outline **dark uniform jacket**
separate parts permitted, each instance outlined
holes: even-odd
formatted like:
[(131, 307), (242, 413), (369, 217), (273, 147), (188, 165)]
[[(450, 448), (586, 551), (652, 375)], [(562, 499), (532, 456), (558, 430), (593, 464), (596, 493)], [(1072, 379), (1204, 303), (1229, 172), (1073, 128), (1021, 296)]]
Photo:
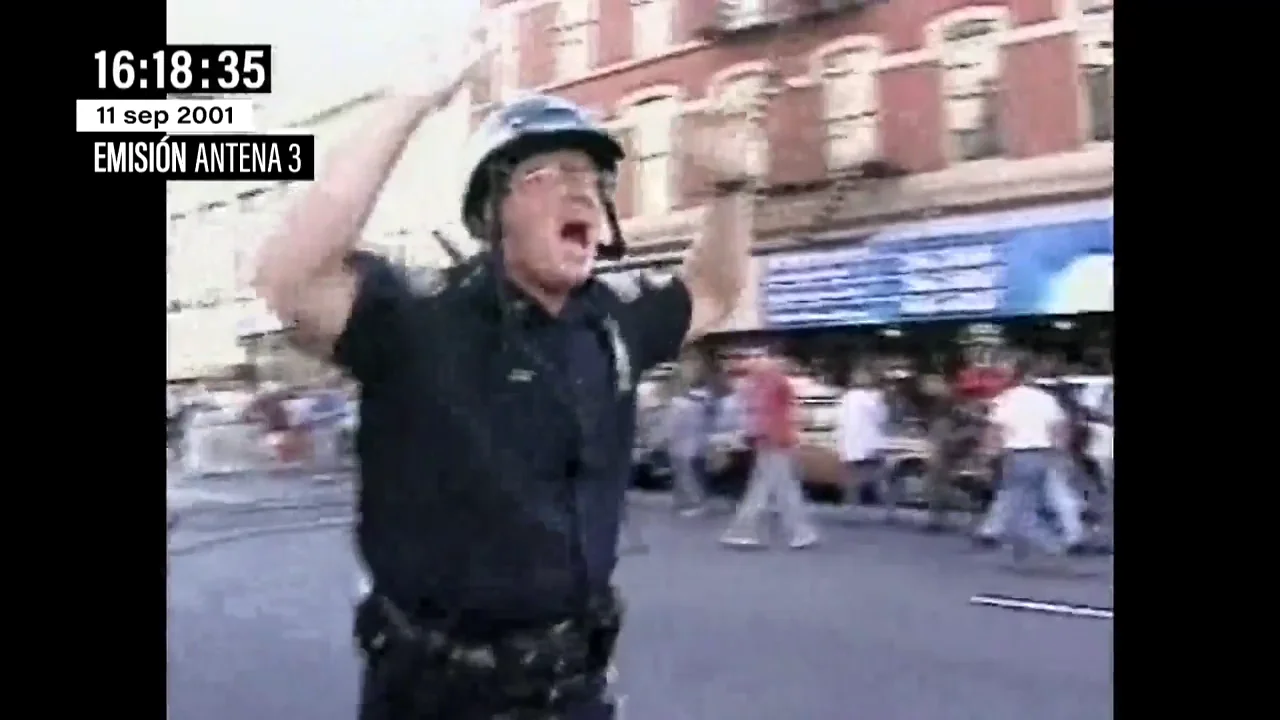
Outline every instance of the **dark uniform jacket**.
[(578, 291), (554, 318), (499, 277), (487, 255), (453, 269), (410, 276), (375, 255), (357, 253), (351, 260), (361, 281), (349, 323), (336, 344), (335, 357), (362, 385), (361, 421), (356, 442), (361, 471), (357, 541), (376, 590), (411, 612), (474, 615), (486, 621), (535, 621), (578, 611), (589, 595), (607, 590), (616, 561), (616, 545), (635, 432), (635, 388), (641, 372), (675, 357), (689, 325), (692, 299), (678, 278), (662, 285), (637, 279), (621, 285), (593, 280)]

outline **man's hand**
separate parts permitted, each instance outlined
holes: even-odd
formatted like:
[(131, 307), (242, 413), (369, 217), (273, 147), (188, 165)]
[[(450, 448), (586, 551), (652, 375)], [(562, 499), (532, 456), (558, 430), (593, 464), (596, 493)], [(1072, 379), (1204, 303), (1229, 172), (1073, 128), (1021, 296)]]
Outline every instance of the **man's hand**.
[(293, 337), (306, 352), (327, 358), (350, 319), (360, 281), (348, 260), (386, 182), (411, 136), (424, 119), (451, 102), (459, 89), (488, 62), (489, 52), (480, 34), (469, 29), (460, 35), (443, 36), (428, 54), (425, 43), (391, 68), (395, 74), (382, 84), (389, 91), (366, 127), (356, 136), (329, 154), (320, 177), (292, 207), (280, 229), (262, 246), (254, 282), (255, 291), (282, 320), (293, 327)]
[(692, 298), (692, 313), (685, 341), (691, 342), (716, 329), (730, 316), (746, 283), (751, 241), (751, 228), (753, 173), (759, 169), (752, 162), (755, 149), (752, 141), (760, 129), (754, 118), (741, 115), (716, 114), (708, 124), (689, 133), (681, 145), (682, 159), (703, 172), (716, 191), (709, 204), (701, 240), (693, 245), (685, 259), (681, 274)]
[(742, 114), (715, 113), (707, 123), (689, 133), (681, 144), (681, 149), (684, 160), (706, 173), (712, 183), (719, 183), (751, 180), (753, 140), (760, 131), (757, 120)]
[(473, 80), (487, 69), (493, 53), (482, 29), (483, 15), (479, 9), (464, 23), (462, 30), (425, 39), (407, 53), (393, 69), (392, 89), (396, 94), (422, 99), (427, 107), (434, 110), (444, 107), (454, 98), (463, 85)]
[(432, 53), (429, 63), (431, 70), (425, 73), (421, 94), (430, 100), (430, 104), (433, 109), (441, 108), (449, 104), (464, 85), (473, 81), (487, 69), (492, 55), (491, 48), (479, 41), (475, 41), (465, 49), (460, 57), (448, 58), (439, 52)]

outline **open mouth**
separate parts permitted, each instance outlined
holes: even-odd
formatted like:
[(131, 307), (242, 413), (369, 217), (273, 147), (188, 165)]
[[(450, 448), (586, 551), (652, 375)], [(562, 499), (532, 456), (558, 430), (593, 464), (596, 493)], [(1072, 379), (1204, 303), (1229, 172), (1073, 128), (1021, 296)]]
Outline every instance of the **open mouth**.
[(579, 221), (571, 221), (562, 224), (561, 231), (561, 236), (563, 240), (575, 244), (584, 249), (585, 249), (588, 243), (588, 227), (587, 223)]

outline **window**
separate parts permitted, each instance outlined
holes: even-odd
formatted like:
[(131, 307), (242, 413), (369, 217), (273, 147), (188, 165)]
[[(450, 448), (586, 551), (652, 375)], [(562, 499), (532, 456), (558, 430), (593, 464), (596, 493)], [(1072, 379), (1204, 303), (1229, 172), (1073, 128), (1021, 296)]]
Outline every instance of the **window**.
[(212, 206), (204, 213), (200, 223), (194, 230), (197, 236), (199, 264), (196, 285), (199, 289), (195, 295), (197, 302), (207, 307), (215, 306), (228, 299), (234, 294), (235, 283), (234, 268), (234, 246), (232, 242), (234, 235), (234, 219), (231, 208), (227, 204), (219, 202)]
[(234, 294), (237, 299), (246, 299), (254, 297), (251, 283), (259, 250), (263, 240), (276, 229), (280, 219), (280, 204), (283, 199), (277, 189), (273, 188), (251, 191), (237, 196), (237, 222), (235, 236), (229, 239), (233, 250), (233, 270), (235, 278)]
[(630, 0), (634, 39), (633, 55), (637, 58), (642, 58), (660, 54), (668, 48), (672, 41), (672, 30), (674, 9), (672, 0)]
[(674, 164), (672, 160), (674, 125), (678, 112), (677, 101), (671, 97), (655, 97), (632, 106), (628, 113), (633, 120), (635, 151), (635, 207), (639, 216), (661, 215), (672, 210), (673, 204)]
[(179, 307), (194, 307), (198, 300), (204, 296), (208, 289), (205, 281), (201, 243), (198, 242), (200, 235), (196, 221), (182, 229), (182, 234), (176, 246), (172, 277), (171, 298)]
[(1114, 140), (1114, 116), (1113, 3), (1109, 0), (1081, 0), (1080, 11), (1080, 28), (1077, 36), (1080, 47), (1080, 71), (1086, 117), (1087, 136), (1089, 141), (1102, 142)]
[(1004, 151), (1000, 136), (999, 119), (1000, 47), (998, 34), (1003, 28), (995, 19), (972, 19), (952, 23), (945, 28), (942, 35), (942, 54), (944, 70), (944, 102), (953, 157), (958, 160), (974, 160), (998, 156)]
[(565, 79), (585, 74), (590, 71), (592, 64), (592, 36), (596, 23), (593, 12), (594, 0), (562, 0), (559, 5), (556, 23), (552, 29), (556, 53), (557, 73), (560, 78)]
[(762, 74), (754, 73), (733, 78), (722, 84), (717, 97), (717, 108), (722, 114), (744, 118), (749, 121), (746, 125), (749, 135), (745, 140), (747, 156), (747, 172), (753, 177), (762, 177), (767, 174), (769, 161), (769, 139), (763, 120), (768, 107), (765, 93), (767, 78)]
[(717, 4), (722, 23), (726, 29), (742, 29), (768, 22), (768, 0), (720, 0)]
[(877, 118), (878, 98), (875, 72), (880, 54), (872, 48), (864, 47), (831, 52), (821, 58), (821, 79), (824, 97), (824, 114), (827, 164), (830, 169), (842, 169), (855, 166), (877, 156), (879, 143)]
[(173, 276), (175, 256), (177, 252), (177, 233), (180, 226), (181, 216), (171, 216), (169, 220), (166, 238), (166, 300), (171, 304), (176, 300), (174, 280)]
[(208, 212), (206, 208), (200, 208), (174, 226), (173, 255), (171, 259), (171, 299), (184, 306), (192, 304), (207, 290), (205, 253), (208, 245), (203, 226)]

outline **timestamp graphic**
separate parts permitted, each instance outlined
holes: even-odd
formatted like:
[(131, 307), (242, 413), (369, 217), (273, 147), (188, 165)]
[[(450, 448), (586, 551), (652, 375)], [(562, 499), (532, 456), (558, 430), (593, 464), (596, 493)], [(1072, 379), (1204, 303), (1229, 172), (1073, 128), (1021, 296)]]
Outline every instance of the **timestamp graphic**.
[(256, 135), (175, 135), (133, 140), (92, 139), (92, 169), (95, 174), (142, 175), (168, 180), (221, 181), (249, 180), (260, 181), (314, 180), (315, 166), (314, 137), (309, 135), (260, 134)]
[(263, 94), (271, 92), (271, 47), (266, 45), (174, 45), (152, 50), (99, 50), (94, 53), (95, 85), (98, 91), (125, 98), (131, 94), (152, 95), (157, 92), (172, 93), (204, 92), (222, 94)]
[(76, 132), (109, 133), (143, 132), (177, 134), (249, 133), (254, 131), (254, 101), (243, 98), (223, 99), (109, 100), (76, 100)]
[(142, 175), (167, 180), (249, 180), (272, 181), (308, 180), (314, 177), (314, 138), (309, 135), (257, 133), (254, 118), (254, 101), (244, 95), (271, 92), (271, 47), (266, 45), (170, 45), (157, 48), (99, 49), (93, 52), (94, 82), (76, 102), (76, 129), (83, 141), (84, 162), (91, 162), (92, 173), (108, 175)]

